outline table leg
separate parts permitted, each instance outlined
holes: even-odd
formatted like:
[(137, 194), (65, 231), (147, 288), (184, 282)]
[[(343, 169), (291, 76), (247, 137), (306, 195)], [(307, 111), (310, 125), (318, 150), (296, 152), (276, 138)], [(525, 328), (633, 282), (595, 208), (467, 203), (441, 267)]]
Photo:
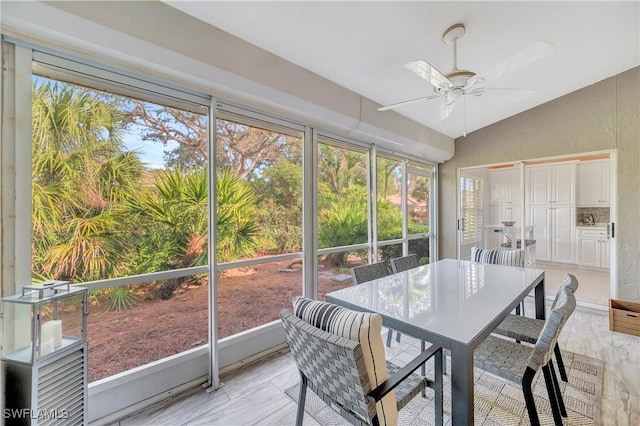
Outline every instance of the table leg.
[(474, 372), (473, 351), (466, 345), (452, 342), (451, 353), (451, 390), (452, 412), (451, 424), (457, 426), (474, 425)]
[(442, 360), (444, 355), (444, 349), (439, 350), (434, 357), (434, 380), (436, 384), (435, 389), (434, 403), (435, 407), (435, 425), (440, 426), (444, 425), (443, 412), (443, 364)]
[(542, 279), (539, 284), (536, 285), (535, 290), (535, 304), (536, 318), (544, 320), (546, 319), (545, 306), (545, 298), (544, 279)]

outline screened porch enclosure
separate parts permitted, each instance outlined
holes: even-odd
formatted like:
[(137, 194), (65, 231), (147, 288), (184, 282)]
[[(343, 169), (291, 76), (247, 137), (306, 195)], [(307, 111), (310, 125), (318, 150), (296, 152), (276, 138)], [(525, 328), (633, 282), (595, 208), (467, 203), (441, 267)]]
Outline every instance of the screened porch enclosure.
[(436, 210), (432, 202), (437, 180), (437, 167), (358, 139), (156, 81), (71, 56), (4, 41), (3, 50), (14, 57), (9, 67), (18, 87), (31, 95), (11, 107), (31, 119), (31, 131), (17, 135), (15, 146), (30, 174), (30, 190), (17, 192), (13, 209), (31, 212), (16, 221), (15, 228), (31, 234), (31, 245), (19, 249), (30, 254), (31, 262), (23, 263), (19, 274), (37, 282), (50, 279), (67, 280), (90, 289), (88, 320), (90, 420), (107, 419), (197, 385), (219, 386), (219, 374), (284, 346), (284, 338), (276, 316), (298, 294), (323, 299), (325, 294), (351, 284), (350, 267), (414, 253), (426, 264), (435, 254), (436, 241), (432, 226)]

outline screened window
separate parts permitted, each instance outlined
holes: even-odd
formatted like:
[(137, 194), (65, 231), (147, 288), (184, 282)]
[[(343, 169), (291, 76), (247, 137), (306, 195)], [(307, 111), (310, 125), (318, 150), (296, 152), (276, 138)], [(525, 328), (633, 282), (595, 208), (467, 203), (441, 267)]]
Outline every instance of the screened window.
[[(207, 265), (208, 242), (207, 114), (167, 106), (34, 74), (32, 81), (32, 270), (33, 280), (67, 280), (77, 284), (165, 272)], [(208, 299), (208, 275), (185, 272), (168, 279), (135, 279), (133, 283), (98, 288), (91, 291), (88, 324), (89, 348), (89, 379), (93, 381), (181, 352), (208, 341), (208, 305), (197, 301)], [(169, 301), (180, 300), (179, 307)]]
[(398, 239), (403, 237), (403, 222), (402, 203), (404, 194), (402, 188), (402, 161), (398, 159), (389, 158), (378, 156), (377, 161), (377, 173), (376, 177), (377, 189), (377, 240), (382, 241)]
[[(321, 136), (318, 142), (317, 154), (318, 176), (317, 214), (318, 228), (317, 238), (319, 251), (318, 266), (318, 284), (320, 297), (329, 292), (351, 285), (350, 268), (368, 263), (369, 257), (369, 198), (368, 167), (369, 155), (367, 150)], [(337, 251), (333, 248), (343, 248)]]
[(216, 123), (217, 157), (217, 225), (216, 238), (218, 269), (217, 285), (218, 305), (218, 337), (223, 338), (277, 320), (279, 311), (290, 303), (293, 296), (302, 293), (302, 133), (291, 129), (282, 128), (250, 117), (233, 116), (227, 119), (223, 111)]

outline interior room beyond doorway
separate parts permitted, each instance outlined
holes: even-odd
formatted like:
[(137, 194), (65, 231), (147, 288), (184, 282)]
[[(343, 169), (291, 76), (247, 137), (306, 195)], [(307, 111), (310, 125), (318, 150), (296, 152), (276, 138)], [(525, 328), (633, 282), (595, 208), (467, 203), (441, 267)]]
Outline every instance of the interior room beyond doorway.
[(526, 266), (546, 270), (546, 295), (553, 297), (567, 272), (575, 275), (580, 283), (580, 291), (575, 294), (578, 302), (587, 306), (606, 309), (611, 293), (611, 281), (616, 272), (610, 269), (615, 266), (615, 240), (610, 233), (610, 224), (615, 221), (615, 185), (611, 176), (615, 176), (615, 160), (610, 152), (580, 154), (568, 157), (526, 160), (510, 164), (500, 164), (461, 169), (459, 182), (460, 194), (458, 254), (461, 259), (469, 259), (471, 247), (503, 250), (525, 248)]

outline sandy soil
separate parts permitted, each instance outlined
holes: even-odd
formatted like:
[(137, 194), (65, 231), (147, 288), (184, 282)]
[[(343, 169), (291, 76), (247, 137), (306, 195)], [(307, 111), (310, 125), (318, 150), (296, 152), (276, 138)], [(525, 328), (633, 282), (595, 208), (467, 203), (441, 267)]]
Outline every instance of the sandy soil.
[[(208, 285), (198, 286), (184, 286), (176, 290), (174, 297), (168, 300), (139, 298), (134, 307), (121, 311), (109, 311), (109, 303), (92, 301), (89, 308), (88, 326), (89, 346), (89, 378), (90, 382), (208, 343)], [(219, 280), (218, 305), (218, 339), (223, 338), (278, 319), (279, 310), (291, 307), (291, 298), (302, 293), (302, 275), (300, 265), (291, 265), (291, 261), (269, 263), (248, 269), (230, 271)], [(323, 299), (326, 293), (351, 285), (348, 269), (335, 270), (319, 268), (319, 299)]]

